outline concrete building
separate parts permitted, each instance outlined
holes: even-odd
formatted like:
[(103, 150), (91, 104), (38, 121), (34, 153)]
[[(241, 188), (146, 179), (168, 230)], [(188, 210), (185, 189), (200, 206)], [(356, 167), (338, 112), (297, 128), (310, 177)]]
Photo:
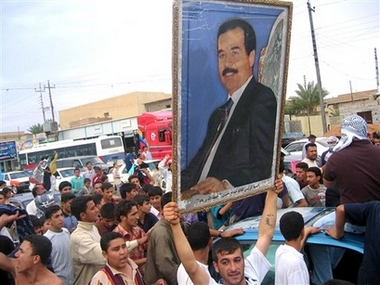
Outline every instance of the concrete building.
[(73, 139), (86, 139), (100, 136), (101, 135), (120, 135), (124, 140), (124, 144), (127, 149), (133, 149), (137, 145), (136, 136), (138, 127), (136, 117), (145, 112), (151, 112), (172, 108), (172, 95), (159, 92), (134, 92), (91, 103), (60, 111), (59, 112), (59, 124), (61, 129), (58, 133), (58, 140)]
[[(342, 119), (351, 115), (356, 114), (363, 117), (368, 123), (378, 125), (380, 124), (380, 93), (376, 90), (370, 90), (352, 93), (344, 94), (331, 98), (324, 98), (326, 117), (326, 121), (328, 129), (340, 126)], [(287, 114), (284, 119), (285, 132), (301, 132), (308, 136), (309, 133), (308, 120), (306, 116), (292, 116), (291, 121)], [(319, 136), (323, 136), (322, 120), (320, 115), (310, 116), (310, 126), (313, 134)]]
[(83, 126), (105, 122), (113, 120), (135, 117), (136, 116), (146, 112), (156, 111), (164, 109), (171, 108), (172, 102), (172, 95), (160, 92), (134, 92), (90, 103), (59, 111), (59, 125), (61, 132), (66, 130)]

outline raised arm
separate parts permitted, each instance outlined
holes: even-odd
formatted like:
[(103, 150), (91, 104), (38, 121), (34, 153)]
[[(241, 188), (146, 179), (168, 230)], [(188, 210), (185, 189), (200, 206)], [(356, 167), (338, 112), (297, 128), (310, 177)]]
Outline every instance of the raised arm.
[(170, 222), (173, 233), (175, 246), (179, 257), (184, 267), (190, 278), (195, 285), (200, 285), (209, 284), (209, 276), (198, 264), (191, 248), (183, 232), (180, 224), (179, 213), (179, 209), (177, 203), (171, 202), (166, 204), (163, 210), (164, 216), (166, 221)]
[(257, 241), (256, 246), (261, 252), (264, 255), (266, 255), (273, 237), (276, 223), (277, 211), (277, 202), (278, 194), (284, 189), (282, 180), (280, 175), (275, 181), (275, 190), (271, 190), (267, 191), (264, 210), (259, 224), (259, 236)]

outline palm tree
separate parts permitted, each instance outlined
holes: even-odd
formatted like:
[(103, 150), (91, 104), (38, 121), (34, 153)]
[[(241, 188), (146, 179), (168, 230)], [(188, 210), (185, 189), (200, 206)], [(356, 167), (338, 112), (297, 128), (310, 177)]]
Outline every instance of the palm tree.
[(43, 129), (43, 125), (39, 123), (37, 124), (31, 125), (27, 131), (28, 132), (32, 134), (36, 134), (43, 133), (44, 131)]
[[(299, 114), (305, 114), (308, 118), (308, 122), (309, 134), (311, 134), (310, 116), (316, 114), (316, 108), (320, 105), (320, 101), (318, 85), (313, 81), (308, 83), (305, 87), (297, 83), (299, 90), (295, 90), (296, 96), (291, 96), (289, 99), (291, 100), (290, 107), (293, 112), (295, 111)], [(330, 93), (323, 89), (322, 92), (322, 96), (324, 97)]]

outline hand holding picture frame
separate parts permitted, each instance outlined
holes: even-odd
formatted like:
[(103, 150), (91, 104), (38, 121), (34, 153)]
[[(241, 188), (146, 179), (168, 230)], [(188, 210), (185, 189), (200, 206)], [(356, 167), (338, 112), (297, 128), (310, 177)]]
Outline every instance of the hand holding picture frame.
[[(264, 192), (273, 187), (278, 170), (283, 111), (285, 98), (292, 6), (292, 2), (260, 1), (203, 1), (181, 0), (174, 3), (174, 30), (173, 71), (174, 79), (173, 98), (175, 141), (173, 151), (175, 160), (173, 182), (175, 199), (184, 212), (196, 211), (227, 202), (241, 200)], [(258, 197), (255, 207), (260, 211), (262, 199)]]

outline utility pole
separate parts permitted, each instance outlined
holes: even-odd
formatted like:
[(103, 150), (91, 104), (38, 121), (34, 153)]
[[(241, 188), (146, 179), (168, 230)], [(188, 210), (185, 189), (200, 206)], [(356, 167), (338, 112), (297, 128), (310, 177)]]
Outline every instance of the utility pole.
[(44, 124), (46, 122), (45, 111), (44, 105), (43, 101), (42, 92), (45, 92), (44, 88), (42, 91), (41, 87), (41, 83), (39, 83), (39, 89), (38, 91), (35, 87), (35, 92), (40, 92), (40, 99), (41, 107), (43, 116), (43, 120)]
[(307, 4), (309, 15), (310, 24), (311, 30), (312, 41), (314, 54), (315, 66), (316, 66), (317, 82), (319, 92), (320, 100), (320, 105), (322, 121), (323, 132), (326, 133), (327, 131), (327, 126), (325, 112), (323, 98), (323, 94), (321, 80), (320, 72), (319, 67), (319, 63), (317, 51), (317, 47), (313, 25), (312, 12), (315, 12), (314, 8), (311, 8), (311, 6), (309, 0), (308, 0)]
[(49, 80), (47, 80), (48, 84), (47, 87), (45, 84), (44, 89), (47, 88), (48, 88), (49, 92), (49, 97), (51, 110), (52, 116), (52, 121), (55, 122), (54, 114), (53, 101), (52, 103), (51, 89), (55, 88), (55, 86), (50, 86), (50, 84)]
[(378, 63), (377, 54), (377, 50), (378, 49), (374, 48), (375, 60), (376, 76), (377, 88), (377, 92), (380, 93), (379, 78), (379, 72)]
[(351, 98), (352, 104), (354, 101), (353, 95), (352, 88), (351, 80), (349, 81), (350, 89)]

